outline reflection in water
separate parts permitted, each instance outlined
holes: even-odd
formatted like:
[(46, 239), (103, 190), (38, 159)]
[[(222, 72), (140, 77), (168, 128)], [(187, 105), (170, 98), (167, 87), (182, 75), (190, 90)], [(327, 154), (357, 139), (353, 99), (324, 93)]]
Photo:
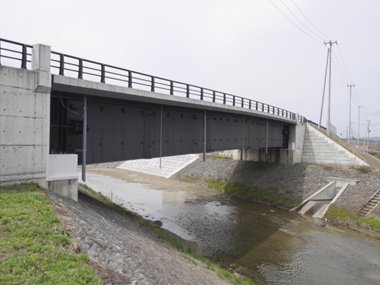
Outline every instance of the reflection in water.
[(117, 203), (123, 203), (123, 206), (151, 220), (161, 220), (164, 228), (187, 240), (195, 242), (201, 254), (226, 267), (250, 276), (255, 282), (274, 284), (380, 284), (380, 247), (378, 243), (360, 239), (335, 232), (316, 226), (315, 221), (299, 215), (260, 204), (256, 204), (233, 200), (229, 201), (195, 202), (193, 198), (188, 201), (189, 197), (184, 191), (170, 192), (152, 190), (140, 184), (128, 183), (122, 180), (88, 172), (87, 184), (95, 190), (111, 198)]

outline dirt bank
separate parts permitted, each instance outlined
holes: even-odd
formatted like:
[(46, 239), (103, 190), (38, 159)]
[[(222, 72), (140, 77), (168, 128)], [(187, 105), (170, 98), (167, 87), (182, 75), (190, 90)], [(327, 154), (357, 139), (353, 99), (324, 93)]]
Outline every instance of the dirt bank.
[[(359, 180), (356, 186), (349, 186), (343, 194), (335, 203), (339, 206), (344, 206), (353, 210), (357, 210), (367, 202), (374, 192), (380, 188), (380, 172), (371, 172), (367, 173), (352, 169), (342, 169), (335, 167), (326, 167), (306, 165), (301, 164), (292, 166), (280, 164), (245, 161), (237, 161), (221, 159), (208, 158), (205, 163), (200, 158), (179, 172), (170, 179), (175, 180), (185, 180), (199, 182), (220, 178), (233, 182), (234, 181), (255, 185), (259, 187), (272, 187), (277, 189), (278, 193), (289, 193), (302, 199), (306, 198), (328, 183), (327, 177), (339, 177)], [(380, 206), (374, 210), (374, 213), (380, 214)]]
[(201, 262), (191, 262), (180, 253), (139, 227), (115, 210), (89, 196), (80, 193), (78, 202), (63, 198), (52, 192), (46, 191), (50, 199), (57, 202), (55, 208), (60, 218), (64, 219), (64, 223), (68, 228), (78, 248), (89, 255), (90, 264), (95, 268), (106, 284), (229, 284), (228, 282), (217, 277), (216, 273), (210, 270)]

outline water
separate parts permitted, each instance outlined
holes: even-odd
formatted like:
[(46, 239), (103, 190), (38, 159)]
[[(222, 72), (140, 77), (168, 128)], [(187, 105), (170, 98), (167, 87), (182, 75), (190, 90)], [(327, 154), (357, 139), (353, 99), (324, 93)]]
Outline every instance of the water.
[(162, 227), (189, 241), (196, 243), (200, 253), (226, 268), (247, 275), (257, 283), (280, 284), (380, 284), (380, 246), (378, 242), (362, 239), (350, 234), (331, 229), (322, 228), (316, 224), (316, 220), (307, 217), (259, 204), (230, 199), (214, 199), (210, 201), (198, 201), (181, 191), (170, 192), (150, 189), (147, 185), (132, 183), (99, 174), (88, 173), (87, 184), (96, 191), (100, 191), (128, 209), (136, 212), (148, 219), (159, 220), (163, 223)]

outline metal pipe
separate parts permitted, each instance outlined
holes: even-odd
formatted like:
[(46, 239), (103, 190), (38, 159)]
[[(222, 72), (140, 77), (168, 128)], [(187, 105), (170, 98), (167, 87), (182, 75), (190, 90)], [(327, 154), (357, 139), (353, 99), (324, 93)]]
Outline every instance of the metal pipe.
[(162, 158), (162, 121), (163, 109), (161, 104), (161, 108), (160, 123), (160, 170), (162, 167), (162, 160), (161, 162)]
[(83, 125), (82, 129), (83, 133), (83, 137), (82, 156), (82, 179), (85, 183), (86, 179), (86, 155), (87, 147), (86, 149), (87, 141), (87, 97), (85, 96), (83, 100)]
[(266, 128), (267, 126), (266, 131), (266, 154), (268, 154), (268, 119), (266, 119)]
[(244, 144), (244, 117), (243, 115), (242, 126), (242, 136), (241, 151), (241, 160), (243, 160), (243, 156)]
[(206, 111), (204, 111), (204, 141), (203, 156), (203, 160), (205, 163), (206, 159), (206, 122), (207, 118), (206, 115)]

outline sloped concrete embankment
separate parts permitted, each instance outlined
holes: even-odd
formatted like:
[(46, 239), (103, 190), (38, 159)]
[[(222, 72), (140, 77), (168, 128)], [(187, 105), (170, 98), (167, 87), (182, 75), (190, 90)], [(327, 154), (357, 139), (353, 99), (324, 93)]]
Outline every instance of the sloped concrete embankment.
[[(172, 179), (188, 179), (192, 177), (199, 177), (203, 180), (221, 179), (225, 178), (231, 182), (237, 181), (238, 182), (252, 184), (261, 187), (275, 187), (279, 193), (286, 193), (286, 191), (292, 191), (293, 195), (305, 199), (317, 191), (328, 183), (328, 177), (338, 177), (357, 180), (360, 182), (353, 186), (349, 186), (336, 202), (336, 205), (351, 208), (358, 209), (365, 204), (380, 187), (380, 172), (375, 172), (365, 173), (354, 169), (347, 170), (317, 166), (301, 165), (287, 165), (247, 161), (233, 161), (229, 160), (208, 158), (205, 163), (200, 158), (174, 175)], [(378, 207), (372, 212), (380, 215), (380, 208)]]

